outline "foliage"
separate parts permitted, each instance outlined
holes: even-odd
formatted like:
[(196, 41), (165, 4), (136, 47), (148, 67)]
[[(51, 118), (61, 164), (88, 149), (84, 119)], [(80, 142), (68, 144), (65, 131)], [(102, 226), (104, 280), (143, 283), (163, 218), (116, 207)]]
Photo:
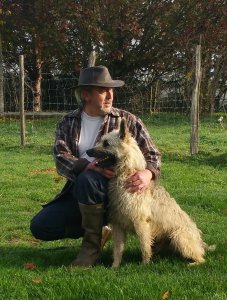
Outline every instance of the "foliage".
[[(15, 67), (15, 57), (22, 52), (26, 55), (26, 68), (30, 79), (38, 80), (40, 73), (67, 73), (77, 75), (80, 68), (86, 66), (89, 53), (94, 47), (97, 51), (99, 56), (97, 62), (108, 66), (114, 76), (122, 77), (128, 75), (150, 83), (155, 81), (162, 75), (175, 73), (180, 77), (192, 80), (195, 45), (201, 42), (203, 59), (203, 79), (201, 87), (201, 109), (206, 112), (214, 110), (216, 93), (220, 97), (226, 90), (227, 48), (227, 26), (226, 19), (227, 9), (225, 0), (194, 0), (190, 1), (182, 0), (169, 1), (163, 0), (141, 1), (110, 0), (78, 1), (71, 0), (49, 1), (38, 0), (34, 1), (22, 0), (11, 1), (3, 0), (0, 21), (2, 25), (3, 51), (5, 58), (5, 66), (8, 71)], [(35, 93), (40, 93), (39, 88), (35, 87)]]
[(162, 177), (161, 181), (184, 209), (192, 216), (204, 233), (204, 239), (208, 244), (217, 244), (217, 251), (207, 254), (207, 264), (188, 269), (186, 261), (175, 255), (169, 254), (155, 257), (153, 262), (147, 266), (140, 265), (140, 254), (137, 241), (133, 236), (129, 236), (122, 265), (118, 271), (110, 270), (112, 250), (112, 243), (108, 244), (103, 253), (102, 264), (90, 269), (72, 269), (68, 267), (79, 250), (80, 240), (67, 240), (52, 242), (42, 242), (34, 239), (29, 232), (29, 220), (41, 209), (41, 204), (52, 199), (64, 184), (64, 179), (56, 174), (52, 154), (52, 148), (56, 119), (27, 121), (27, 145), (23, 148), (19, 146), (19, 125), (18, 121), (1, 120), (0, 152), (1, 156), (0, 165), (1, 172), (0, 185), (1, 212), (0, 223), (1, 228), (0, 241), (1, 254), (0, 259), (0, 298), (5, 299), (114, 299), (164, 299), (189, 300), (193, 299), (210, 300), (216, 299), (221, 300), (227, 299), (226, 266), (226, 195), (227, 191), (226, 180), (227, 154), (226, 132), (221, 130), (217, 118), (201, 120), (202, 124), (200, 131), (200, 154), (190, 158), (188, 145), (190, 130), (188, 122), (181, 116), (166, 114), (160, 114), (151, 116), (147, 115), (142, 116), (154, 141), (162, 152)]

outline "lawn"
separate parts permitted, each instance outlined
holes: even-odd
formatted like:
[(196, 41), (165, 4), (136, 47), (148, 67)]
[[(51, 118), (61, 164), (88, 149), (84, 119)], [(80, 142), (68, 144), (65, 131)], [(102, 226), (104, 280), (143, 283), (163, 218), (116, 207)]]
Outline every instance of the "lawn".
[(125, 253), (121, 267), (117, 270), (111, 270), (112, 242), (103, 250), (102, 263), (94, 268), (86, 269), (68, 268), (69, 264), (75, 257), (79, 250), (80, 240), (65, 240), (53, 242), (44, 242), (34, 239), (31, 235), (29, 229), (29, 222), (33, 215), (40, 210), (42, 204), (52, 199), (60, 190), (66, 181), (55, 172), (52, 149), (56, 119), (49, 119), (33, 121), (27, 121), (27, 144), (24, 148), (20, 146), (19, 121), (0, 120), (0, 168), (1, 172), (0, 187), (0, 299), (104, 299), (180, 299), (197, 299), (216, 300), (227, 299), (227, 223), (226, 219), (227, 211), (227, 131), (220, 126), (216, 117), (202, 119), (200, 126), (200, 135), (199, 154), (191, 158), (189, 150), (190, 127), (188, 121), (184, 116), (171, 115), (142, 116), (154, 141), (162, 153), (162, 169), (161, 182), (184, 209), (190, 214), (204, 234), (204, 240), (209, 244), (216, 244), (217, 250), (206, 254), (207, 264), (191, 268), (187, 267), (187, 261), (174, 254), (156, 256), (150, 264), (146, 266), (140, 264), (141, 259), (137, 241), (134, 236), (129, 236)]

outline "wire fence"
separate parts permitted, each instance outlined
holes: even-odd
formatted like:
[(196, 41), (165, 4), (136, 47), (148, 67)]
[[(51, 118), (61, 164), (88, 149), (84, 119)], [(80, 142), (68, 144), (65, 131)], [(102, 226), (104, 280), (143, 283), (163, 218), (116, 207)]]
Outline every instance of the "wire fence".
[[(181, 118), (183, 122), (188, 122), (189, 127), (191, 103), (192, 83), (186, 78), (181, 78), (171, 76), (162, 78), (157, 81), (150, 84), (146, 82), (140, 82), (134, 79), (128, 78), (124, 78), (126, 84), (121, 88), (114, 89), (114, 106), (131, 112), (143, 118), (150, 118), (155, 115), (157, 121), (159, 116), (171, 115), (172, 120)], [(34, 108), (35, 97), (34, 82), (28, 77), (25, 78), (24, 99), (24, 107), (26, 114), (26, 119), (30, 122), (28, 135), (30, 135), (30, 140), (35, 139), (35, 129), (39, 122), (45, 117), (47, 122), (49, 119), (51, 123), (54, 116), (58, 119), (62, 115), (77, 108), (80, 104), (77, 100), (75, 91), (78, 81), (77, 76), (53, 76), (44, 73), (41, 85), (41, 112), (36, 112)], [(5, 112), (0, 114), (1, 120), (5, 120), (18, 122), (18, 126), (12, 125), (12, 129), (18, 128), (18, 133), (20, 133), (19, 116), (20, 107), (19, 102), (19, 77), (14, 75), (9, 75), (4, 77), (4, 108)], [(216, 100), (215, 111), (226, 114), (227, 104), (227, 100), (224, 96)], [(53, 133), (54, 131), (54, 123), (53, 126)]]
[[(128, 110), (134, 113), (152, 112), (159, 113), (166, 112), (186, 114), (190, 113), (190, 95), (191, 91), (188, 87), (188, 83), (184, 80), (180, 79), (166, 81), (161, 79), (151, 84), (141, 83), (135, 80), (128, 78), (125, 79), (126, 84), (121, 88), (115, 90), (115, 97), (114, 106), (120, 108)], [(76, 99), (75, 90), (77, 85), (78, 79), (74, 77), (59, 77), (49, 78), (46, 76), (42, 79), (41, 98), (41, 112), (65, 112), (73, 110), (77, 108), (79, 104)], [(19, 112), (19, 78), (15, 76), (4, 77), (4, 105), (6, 113), (14, 113)], [(34, 83), (29, 78), (25, 78), (25, 98), (24, 103), (26, 112), (34, 112)]]

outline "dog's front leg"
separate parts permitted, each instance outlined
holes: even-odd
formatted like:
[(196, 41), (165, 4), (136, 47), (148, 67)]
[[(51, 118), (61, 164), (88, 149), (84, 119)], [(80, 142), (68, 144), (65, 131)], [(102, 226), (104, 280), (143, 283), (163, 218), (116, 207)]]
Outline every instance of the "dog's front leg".
[(152, 246), (152, 240), (151, 227), (150, 222), (145, 220), (146, 221), (141, 221), (134, 224), (135, 231), (138, 237), (142, 254), (142, 260), (144, 264), (145, 264), (149, 263), (152, 256), (152, 249), (151, 244)]
[(113, 259), (112, 268), (118, 268), (121, 263), (123, 254), (125, 241), (126, 235), (124, 231), (117, 225), (113, 225), (113, 241), (114, 245), (113, 254)]

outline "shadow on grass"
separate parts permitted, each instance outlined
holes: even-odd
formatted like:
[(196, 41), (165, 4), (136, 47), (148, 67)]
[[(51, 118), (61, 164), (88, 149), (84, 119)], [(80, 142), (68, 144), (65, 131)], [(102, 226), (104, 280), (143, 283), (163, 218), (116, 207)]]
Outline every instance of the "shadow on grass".
[[(43, 269), (63, 267), (70, 267), (71, 262), (75, 259), (79, 251), (79, 247), (66, 247), (40, 248), (21, 246), (0, 246), (0, 251), (1, 255), (0, 260), (0, 269), (5, 268), (23, 269), (25, 264), (30, 263), (34, 264), (35, 269)], [(126, 264), (139, 265), (142, 263), (141, 254), (139, 249), (129, 249), (124, 252), (121, 266), (125, 266)], [(176, 254), (171, 252), (167, 252), (153, 256), (152, 262), (157, 263), (161, 260), (166, 259), (171, 262), (176, 261), (186, 261)], [(106, 268), (110, 268), (112, 263), (112, 248), (109, 247), (102, 252), (101, 260), (100, 264)]]
[(62, 266), (69, 258), (73, 253), (73, 249), (66, 247), (62, 247), (50, 249), (44, 249), (31, 247), (19, 246), (1, 246), (0, 249), (1, 254), (0, 261), (0, 268), (5, 267), (15, 267), (21, 268), (26, 263), (34, 263), (38, 268), (38, 266), (42, 268), (47, 268), (51, 266)]

